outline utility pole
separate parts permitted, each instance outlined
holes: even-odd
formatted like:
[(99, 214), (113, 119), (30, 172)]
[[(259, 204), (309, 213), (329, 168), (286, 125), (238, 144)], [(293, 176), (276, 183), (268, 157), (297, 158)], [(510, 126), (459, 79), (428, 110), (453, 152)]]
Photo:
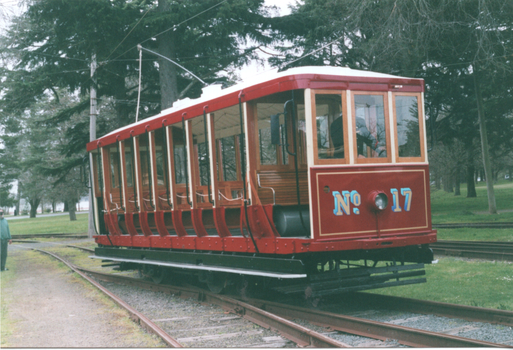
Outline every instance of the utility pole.
[[(93, 54), (92, 56), (90, 76), (92, 81), (90, 91), (90, 136), (89, 140), (92, 141), (96, 139), (96, 125), (97, 109), (96, 72), (97, 65), (96, 58), (96, 54)], [(90, 190), (89, 195), (89, 209), (88, 232), (88, 237), (92, 238), (95, 233), (94, 223), (93, 194), (93, 183), (91, 183), (91, 177), (89, 177)], [(90, 169), (91, 173), (93, 169), (93, 163), (92, 152), (89, 155)]]

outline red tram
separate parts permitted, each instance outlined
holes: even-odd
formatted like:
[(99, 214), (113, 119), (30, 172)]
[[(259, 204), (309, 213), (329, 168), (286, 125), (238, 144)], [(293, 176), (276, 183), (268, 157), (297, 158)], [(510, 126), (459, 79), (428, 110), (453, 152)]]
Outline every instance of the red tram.
[(193, 274), (217, 292), (230, 283), (261, 283), (284, 293), (308, 292), (318, 296), (333, 293), (425, 282), (424, 264), (434, 259), (428, 244), (437, 241), (431, 224), (429, 178), (423, 102), (424, 80), (335, 67), (300, 67), (223, 89), (219, 84), (206, 87), (199, 99), (183, 99), (158, 115), (119, 129), (88, 144), (92, 166), (96, 252), (94, 257), (119, 264), (121, 269), (136, 268), (158, 280), (168, 271)]

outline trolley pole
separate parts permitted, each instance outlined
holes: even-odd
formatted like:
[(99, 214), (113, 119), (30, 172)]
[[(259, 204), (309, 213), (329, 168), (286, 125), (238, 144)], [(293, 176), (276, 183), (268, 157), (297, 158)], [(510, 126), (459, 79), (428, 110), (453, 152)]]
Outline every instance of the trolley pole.
[[(95, 76), (97, 65), (96, 58), (96, 54), (93, 54), (92, 56), (90, 76), (92, 81), (90, 91), (90, 141), (94, 141), (96, 138), (96, 128), (97, 106), (96, 76)], [(89, 194), (89, 209), (88, 232), (88, 237), (92, 238), (95, 233), (94, 222), (93, 194), (92, 184), (91, 182), (91, 178), (89, 175), (89, 183), (90, 187)], [(92, 152), (89, 154), (90, 170), (91, 172), (93, 168)]]

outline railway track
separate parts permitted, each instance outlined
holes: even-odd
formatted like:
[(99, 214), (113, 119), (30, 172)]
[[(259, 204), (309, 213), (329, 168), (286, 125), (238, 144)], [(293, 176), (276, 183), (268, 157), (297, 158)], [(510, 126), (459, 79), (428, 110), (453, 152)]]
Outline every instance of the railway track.
[(15, 241), (23, 239), (28, 239), (47, 238), (75, 238), (77, 239), (88, 238), (88, 234), (63, 233), (51, 233), (49, 234), (19, 234), (13, 235), (13, 241)]
[(481, 241), (439, 241), (430, 245), (435, 255), (456, 256), (461, 257), (505, 261), (513, 261), (513, 242), (503, 242)]
[[(125, 284), (153, 291), (157, 291), (218, 305), (228, 311), (253, 322), (265, 328), (275, 330), (283, 336), (301, 346), (320, 346), (340, 347), (348, 345), (290, 321), (284, 322), (288, 319), (297, 319), (304, 320), (310, 324), (381, 341), (393, 338), (400, 344), (411, 346), (436, 347), (469, 346), (504, 347), (504, 344), (496, 344), (484, 341), (468, 339), (452, 335), (410, 328), (397, 325), (327, 312), (319, 311), (262, 300), (251, 300), (241, 301), (225, 296), (217, 295), (198, 289), (155, 284), (147, 281), (78, 268), (81, 272), (103, 281)], [(474, 321), (498, 323), (510, 326), (513, 324), (513, 312), (447, 304), (378, 296), (373, 296), (368, 293), (356, 293), (373, 303), (382, 304), (392, 307), (418, 313), (438, 314), (447, 317), (456, 317), (468, 319)]]
[(72, 270), (85, 279), (102, 292), (113, 300), (118, 305), (130, 313), (132, 320), (137, 322), (148, 331), (158, 336), (167, 344), (171, 347), (181, 347), (183, 346), (165, 332), (157, 325), (152, 321), (126, 303), (121, 299), (109, 291), (100, 284), (84, 273), (77, 267), (61, 257), (53, 253), (44, 250), (33, 248), (32, 249), (51, 256), (65, 264)]

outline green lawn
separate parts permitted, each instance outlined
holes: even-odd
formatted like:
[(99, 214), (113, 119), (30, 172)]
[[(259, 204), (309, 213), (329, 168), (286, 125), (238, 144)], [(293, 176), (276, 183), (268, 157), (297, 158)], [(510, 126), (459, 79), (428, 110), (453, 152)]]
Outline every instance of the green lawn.
[(471, 241), (492, 241), (509, 242), (513, 242), (513, 229), (509, 228), (505, 229), (498, 229), (490, 228), (492, 229), (478, 228), (459, 228), (457, 229), (437, 229), (437, 236), (439, 240)]
[(376, 294), (389, 295), (458, 304), (475, 306), (513, 311), (513, 268), (513, 263), (471, 260), (452, 258), (441, 258), (437, 264), (426, 265), (426, 273), (427, 283), (387, 288), (371, 291)]
[(473, 198), (466, 198), (467, 192), (465, 183), (461, 186), (461, 196), (455, 196), (454, 193), (448, 193), (442, 190), (432, 191), (431, 196), (432, 219), (434, 224), (445, 223), (472, 222), (513, 222), (513, 182), (506, 181), (502, 181), (494, 186), (494, 190), (496, 198), (496, 203), (498, 211), (507, 211), (496, 215), (492, 215), (488, 214), (488, 204), (486, 184), (480, 183), (476, 187), (477, 197)]
[(11, 220), (7, 217), (11, 234), (14, 238), (18, 235), (25, 234), (36, 234), (59, 233), (86, 233), (88, 230), (88, 214), (76, 214), (77, 220), (75, 221), (70, 221), (69, 216), (67, 215), (49, 217), (44, 215), (33, 218)]

